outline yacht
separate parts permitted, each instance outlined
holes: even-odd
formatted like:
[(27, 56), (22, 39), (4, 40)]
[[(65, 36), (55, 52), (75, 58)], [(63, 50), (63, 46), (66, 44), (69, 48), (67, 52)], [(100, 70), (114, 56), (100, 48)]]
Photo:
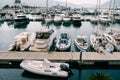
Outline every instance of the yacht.
[(70, 48), (71, 44), (71, 39), (68, 33), (61, 33), (58, 39), (57, 38), (56, 47), (57, 49), (62, 51), (67, 50)]
[(115, 18), (117, 23), (120, 23), (120, 14), (119, 16)]
[(112, 28), (112, 31), (108, 33), (104, 33), (105, 38), (112, 44), (114, 45), (117, 51), (120, 51), (120, 33), (119, 35), (120, 30), (115, 30), (117, 29)]
[(90, 40), (91, 44), (94, 49), (95, 50), (100, 53), (112, 53), (114, 49), (114, 48), (113, 44), (109, 43), (104, 36), (96, 32), (97, 33), (95, 33), (90, 36)]
[(55, 37), (55, 31), (52, 29), (41, 29), (41, 30), (36, 32), (33, 37), (34, 37), (34, 40), (32, 44), (29, 49), (31, 51), (48, 51), (52, 45), (53, 41)]
[(108, 15), (101, 15), (100, 18), (100, 23), (103, 24), (110, 24), (111, 22), (111, 20)]
[(17, 17), (14, 18), (14, 26), (19, 26), (24, 25), (29, 23), (29, 19), (24, 15), (23, 14), (19, 14), (15, 16)]
[(55, 15), (54, 19), (54, 23), (61, 23), (62, 21), (62, 17), (59, 15)]
[(73, 14), (72, 16), (72, 20), (73, 24), (80, 24), (81, 22), (81, 18), (80, 14)]
[(9, 47), (9, 51), (25, 51), (29, 50), (29, 48), (31, 44), (32, 40), (31, 36), (33, 36), (33, 33), (25, 32), (20, 33), (19, 35), (15, 36), (15, 40), (16, 39)]
[(90, 22), (94, 24), (97, 24), (98, 22), (98, 17), (94, 17), (90, 19)]
[(66, 23), (70, 23), (71, 19), (69, 16), (65, 16), (63, 19), (63, 22)]
[(51, 23), (53, 20), (53, 19), (49, 14), (45, 19), (46, 24), (47, 23)]
[(78, 35), (77, 38), (76, 37), (74, 42), (78, 49), (80, 50), (81, 49), (85, 50), (88, 49), (89, 45), (88, 47), (88, 43), (87, 39), (88, 39), (86, 35)]
[(26, 16), (30, 19), (28, 20), (35, 21), (39, 21), (43, 20), (43, 19), (42, 15), (41, 15), (37, 13), (32, 13)]

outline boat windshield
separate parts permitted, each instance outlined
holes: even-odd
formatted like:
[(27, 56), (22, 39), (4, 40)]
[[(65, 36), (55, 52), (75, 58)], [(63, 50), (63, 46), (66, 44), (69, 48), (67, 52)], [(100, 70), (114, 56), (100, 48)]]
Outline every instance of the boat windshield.
[(67, 44), (67, 40), (66, 39), (62, 39), (61, 38), (60, 43), (65, 44)]
[(48, 39), (50, 37), (50, 33), (36, 33), (36, 39)]
[(26, 16), (17, 16), (17, 18), (22, 19), (26, 18)]

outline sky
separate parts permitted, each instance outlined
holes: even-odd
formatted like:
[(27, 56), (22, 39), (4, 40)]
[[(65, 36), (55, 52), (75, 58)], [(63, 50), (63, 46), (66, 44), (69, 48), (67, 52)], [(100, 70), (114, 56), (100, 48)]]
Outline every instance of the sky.
[[(68, 2), (76, 4), (96, 4), (97, 2), (97, 0), (67, 0), (67, 1)], [(110, 1), (108, 0), (101, 0), (101, 4), (105, 3), (106, 1)], [(66, 0), (55, 0), (58, 1), (66, 2), (66, 1)]]
[[(85, 4), (91, 4), (89, 5), (93, 4), (93, 5), (97, 4), (97, 0), (67, 0), (69, 3), (78, 4), (76, 5)], [(31, 6), (36, 5), (42, 5), (40, 4), (44, 5), (43, 3), (46, 3), (46, 0), (21, 0), (23, 4), (24, 3), (29, 5), (33, 5)], [(0, 7), (2, 7), (7, 4), (12, 5), (13, 5), (13, 4), (15, 0), (0, 0)], [(52, 2), (57, 1), (67, 2), (66, 1), (66, 0), (49, 0), (49, 3), (50, 1), (52, 5)], [(107, 1), (110, 1), (108, 0), (100, 0), (102, 5), (104, 3)], [(44, 1), (42, 2), (40, 3), (40, 1)], [(85, 5), (85, 6), (86, 6), (87, 5)]]

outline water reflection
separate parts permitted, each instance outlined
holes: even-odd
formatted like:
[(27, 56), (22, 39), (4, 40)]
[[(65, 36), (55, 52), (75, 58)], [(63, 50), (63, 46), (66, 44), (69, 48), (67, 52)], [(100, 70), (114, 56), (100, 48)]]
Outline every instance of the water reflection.
[(23, 25), (14, 25), (14, 29), (17, 29), (15, 28), (20, 29), (26, 29), (28, 24), (29, 24), (29, 22)]
[(68, 80), (68, 78), (55, 77), (47, 76), (39, 75), (31, 73), (27, 71), (25, 71), (22, 73), (22, 77), (24, 77), (30, 79), (37, 79), (42, 80), (40, 79), (45, 80)]
[(64, 22), (63, 21), (63, 26), (68, 27), (72, 26), (71, 25), (71, 22), (66, 23)]
[(73, 23), (73, 26), (75, 27), (79, 27), (83, 24), (81, 23)]
[(7, 25), (9, 26), (14, 24), (14, 22), (12, 21), (7, 21)]
[(0, 26), (5, 22), (1, 21), (0, 21)]
[(62, 22), (56, 23), (54, 21), (54, 26), (61, 26)]

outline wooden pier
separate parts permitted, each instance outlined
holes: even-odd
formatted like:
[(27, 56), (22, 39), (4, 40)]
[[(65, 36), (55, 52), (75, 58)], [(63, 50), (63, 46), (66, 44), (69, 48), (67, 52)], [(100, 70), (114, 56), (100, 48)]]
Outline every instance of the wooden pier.
[(7, 61), (12, 60), (18, 60), (31, 59), (40, 60), (47, 59), (53, 61), (78, 61), (82, 64), (93, 64), (97, 62), (107, 62), (109, 64), (120, 64), (120, 52), (115, 52), (112, 54), (106, 54), (94, 52), (82, 52), (84, 53), (76, 52), (0, 52), (0, 61), (9, 60)]

